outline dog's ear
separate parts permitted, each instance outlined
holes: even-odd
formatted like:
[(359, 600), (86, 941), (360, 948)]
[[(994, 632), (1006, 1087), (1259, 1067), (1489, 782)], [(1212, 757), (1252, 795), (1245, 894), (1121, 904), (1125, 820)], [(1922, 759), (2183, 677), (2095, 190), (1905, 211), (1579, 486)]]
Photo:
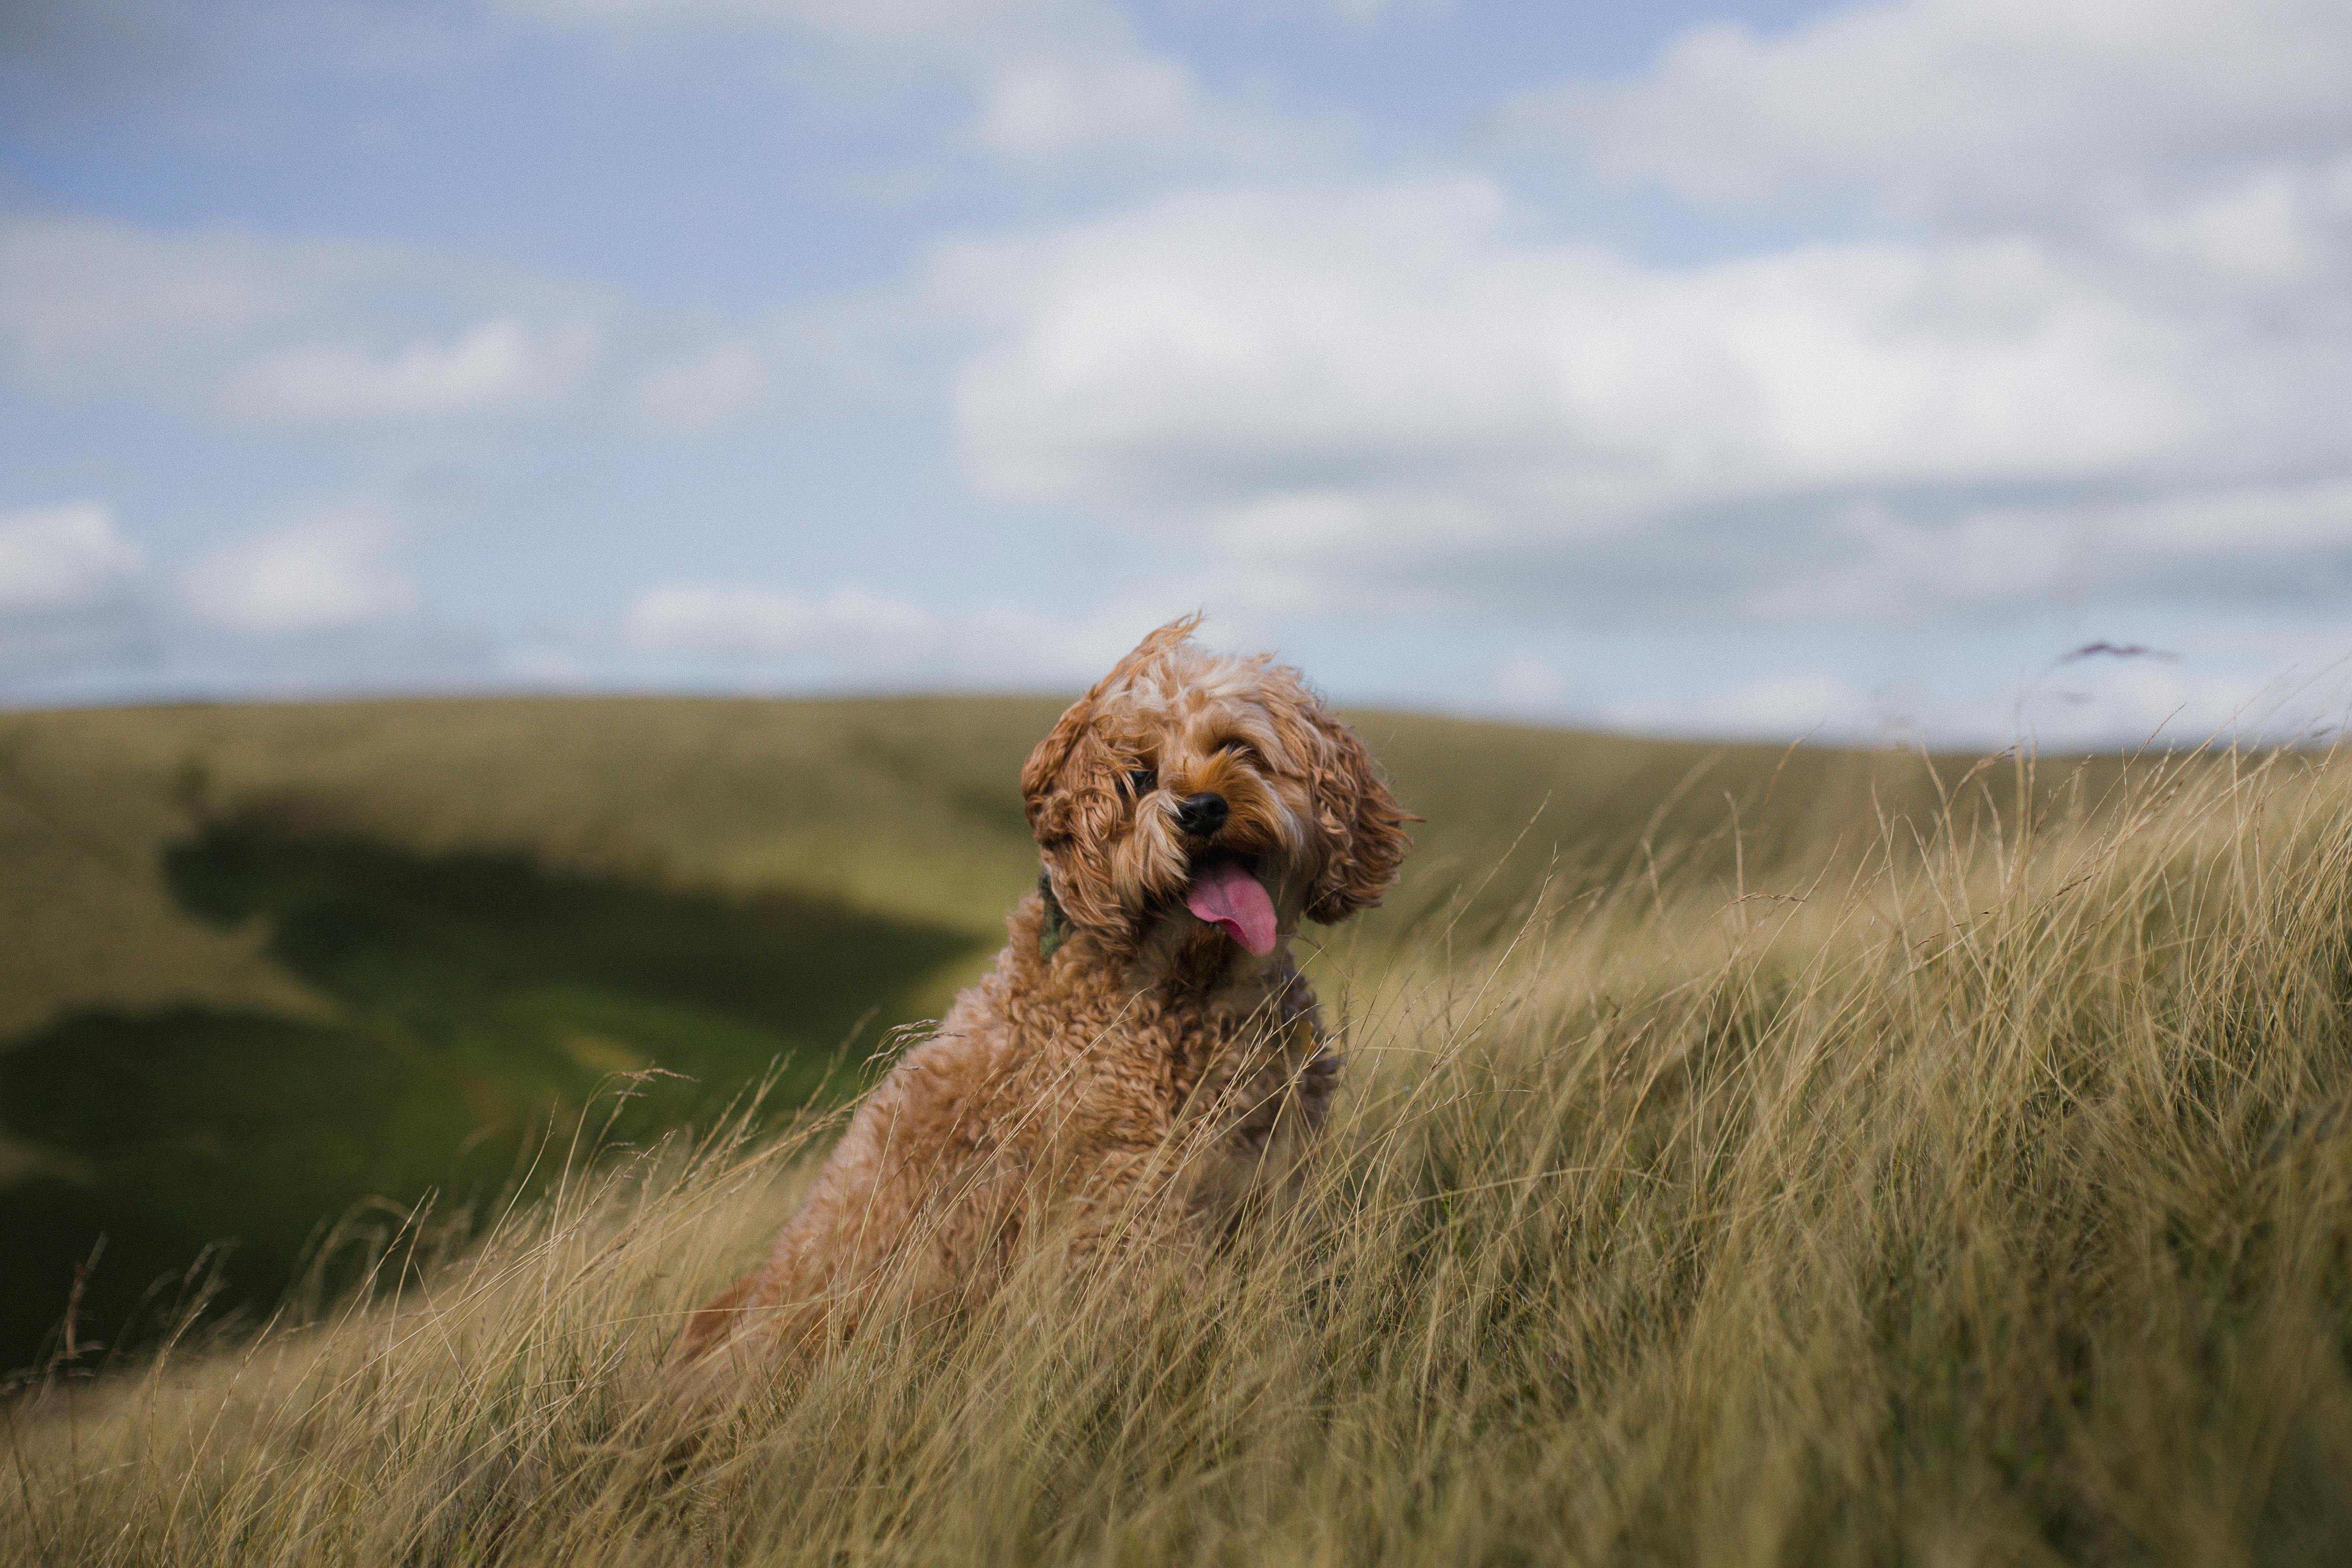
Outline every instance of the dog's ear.
[(1057, 787), (1072, 753), (1091, 725), (1098, 687), (1067, 709), (1052, 730), (1033, 750), (1021, 773), (1021, 785), (1026, 816), (1034, 836), (1041, 844), (1066, 837), (1071, 832), (1069, 791)]
[(1093, 731), (1099, 689), (1067, 710), (1052, 732), (1035, 748), (1023, 771), (1024, 809), (1047, 871), (1047, 888), (1064, 914), (1075, 926), (1107, 929), (1118, 923), (1122, 916), (1099, 868), (1099, 859), (1121, 810), (1116, 790), (1103, 786), (1099, 773), (1106, 760), (1103, 743)]
[(1300, 713), (1313, 735), (1308, 771), (1328, 848), (1326, 864), (1311, 891), (1305, 916), (1319, 923), (1333, 924), (1360, 910), (1377, 906), (1397, 879), (1399, 868), (1412, 841), (1402, 826), (1407, 816), (1381, 777), (1359, 736), (1309, 700)]

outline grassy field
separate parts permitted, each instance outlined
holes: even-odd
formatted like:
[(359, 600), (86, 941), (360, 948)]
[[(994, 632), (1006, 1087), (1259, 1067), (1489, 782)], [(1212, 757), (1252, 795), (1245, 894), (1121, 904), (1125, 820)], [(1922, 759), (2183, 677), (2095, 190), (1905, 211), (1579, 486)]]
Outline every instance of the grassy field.
[[(42, 1364), (74, 1299), (78, 1348), (140, 1344), (162, 1329), (201, 1257), (217, 1310), (267, 1310), (301, 1273), (320, 1235), (357, 1205), (394, 1215), (433, 1193), (444, 1215), (463, 1215), (521, 1181), (547, 1128), (572, 1126), (601, 1084), (655, 1066), (681, 1077), (641, 1079), (608, 1136), (642, 1139), (718, 1110), (773, 1072), (768, 1119), (854, 1089), (890, 1026), (935, 1015), (996, 947), (1004, 909), (1035, 876), (1014, 784), (1021, 759), (1059, 709), (1046, 700), (790, 702), (604, 700), (408, 702), (68, 711), (0, 718), (0, 1369)], [(1884, 753), (1694, 746), (1370, 713), (1360, 721), (1426, 823), (1404, 887), (1371, 929), (1376, 942), (1444, 918), (1450, 941), (1471, 949), (1517, 920), (1546, 876), (1772, 874), (1788, 856), (1876, 837), (1878, 812), (1920, 821), (1938, 809), (1934, 779), (1918, 759)]]
[[(1213, 1259), (1114, 1261), (1070, 1277), (1044, 1246), (984, 1312), (881, 1319), (804, 1376), (760, 1389), (690, 1450), (655, 1388), (656, 1358), (685, 1309), (743, 1263), (805, 1172), (822, 1120), (572, 1156), (563, 1179), (468, 1241), (425, 1220), (371, 1248), (375, 1289), (294, 1304), (267, 1332), (187, 1336), (101, 1377), (57, 1376), (12, 1405), (0, 1557), (50, 1563), (2313, 1563), (2352, 1552), (2352, 782), (2321, 756), (2147, 763), (1969, 793), (1939, 829), (1897, 797), (1920, 780), (1811, 781), (1777, 843), (1707, 836), (1643, 853), (1640, 815), (1589, 806), (1646, 791), (1630, 764), (1565, 815), (1589, 836), (1498, 893), (1337, 944), (1318, 962), (1349, 1018), (1349, 1087), (1303, 1210)], [(1437, 726), (1416, 755), (1402, 721), (1386, 746), (1416, 805), (1475, 797), (1518, 813), (1585, 741)], [(1748, 827), (1790, 788), (1769, 757), (1722, 759)], [(1455, 840), (1467, 868), (1511, 833), (1490, 822)], [(1443, 757), (1457, 779), (1416, 786), (1412, 767)], [(1499, 760), (1481, 775), (1465, 755), (1483, 737)]]

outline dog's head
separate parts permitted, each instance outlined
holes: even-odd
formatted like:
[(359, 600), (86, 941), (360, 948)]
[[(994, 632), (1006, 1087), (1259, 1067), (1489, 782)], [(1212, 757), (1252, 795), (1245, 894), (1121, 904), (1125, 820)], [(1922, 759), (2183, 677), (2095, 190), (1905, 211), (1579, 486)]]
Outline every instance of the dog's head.
[(1138, 941), (1163, 919), (1196, 920), (1262, 956), (1303, 917), (1328, 924), (1380, 901), (1410, 845), (1402, 811), (1357, 736), (1325, 710), (1297, 673), (1265, 656), (1240, 659), (1212, 655), (1188, 641), (1197, 616), (1153, 631), (1064, 716), (1029, 758), (1021, 778), (1028, 819), (1043, 854), (1055, 894), (1072, 924), (1114, 941)]

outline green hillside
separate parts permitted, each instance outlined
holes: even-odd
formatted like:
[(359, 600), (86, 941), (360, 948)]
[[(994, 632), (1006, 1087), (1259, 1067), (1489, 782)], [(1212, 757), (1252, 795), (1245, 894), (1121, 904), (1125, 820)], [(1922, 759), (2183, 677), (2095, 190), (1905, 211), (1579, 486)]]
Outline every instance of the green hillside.
[[(660, 1067), (621, 1112), (621, 1136), (709, 1115), (773, 1071), (776, 1110), (852, 1088), (890, 1026), (932, 1016), (994, 951), (1004, 910), (1035, 875), (1014, 784), (1022, 759), (1061, 707), (1043, 698), (785, 701), (595, 698), (200, 707), (20, 714), (0, 718), (0, 1247), (13, 1261), (0, 1310), (0, 1365), (35, 1360), (100, 1236), (106, 1244), (82, 1287), (82, 1336), (114, 1337), (211, 1242), (234, 1241), (220, 1263), (226, 1300), (265, 1306), (281, 1291), (321, 1225), (373, 1198), (393, 1214), (437, 1189), (446, 1212), (511, 1184), (548, 1130), (568, 1128), (613, 1075)], [(1824, 844), (1929, 816), (1958, 767), (1895, 753), (1669, 743), (1374, 712), (1354, 717), (1423, 823), (1404, 886), (1366, 932), (1392, 937), (1437, 912), (1490, 926), (1562, 868), (1606, 876), (1647, 861), (1758, 879), (1790, 874), (1776, 846)]]

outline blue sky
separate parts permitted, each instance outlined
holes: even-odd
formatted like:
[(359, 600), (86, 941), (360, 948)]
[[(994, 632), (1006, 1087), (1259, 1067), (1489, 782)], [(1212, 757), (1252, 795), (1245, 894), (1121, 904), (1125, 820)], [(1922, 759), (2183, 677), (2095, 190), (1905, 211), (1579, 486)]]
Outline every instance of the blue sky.
[(40, 0), (0, 10), (0, 702), (388, 690), (1069, 689), (1162, 618), (1205, 607), (1213, 642), (1279, 648), (1340, 699), (1680, 732), (2068, 745), (2332, 720), (2352, 636), (2352, 16), (2340, 0), (1897, 0), (1871, 5), (1486, 5), (1461, 0), (510, 0), (440, 4)]

